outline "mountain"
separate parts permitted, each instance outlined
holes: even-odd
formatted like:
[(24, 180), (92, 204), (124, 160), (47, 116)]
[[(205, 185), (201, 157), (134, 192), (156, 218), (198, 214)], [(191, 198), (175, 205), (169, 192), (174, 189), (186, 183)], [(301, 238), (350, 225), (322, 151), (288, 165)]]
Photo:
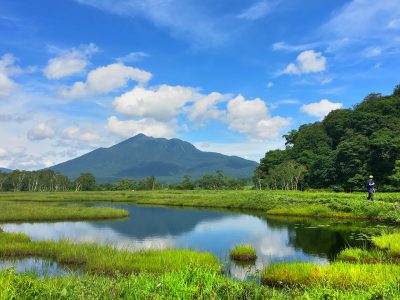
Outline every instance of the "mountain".
[(196, 147), (189, 143), (178, 139), (170, 139), (149, 137), (143, 134), (139, 134), (120, 143), (108, 148), (99, 148), (82, 156), (60, 164), (51, 167), (52, 170), (59, 172), (71, 178), (77, 178), (81, 173), (88, 172), (93, 173), (99, 182), (111, 181), (114, 182), (124, 178), (143, 178), (149, 176), (155, 176), (160, 180), (170, 183), (181, 181), (184, 174), (191, 174), (193, 179), (198, 178), (207, 173), (213, 173), (219, 169), (224, 171), (224, 175), (229, 177), (246, 178), (252, 177), (254, 170), (258, 165), (258, 163), (235, 156), (228, 156), (217, 153), (200, 151)]
[(5, 168), (1, 168), (0, 166), (0, 172), (7, 173), (14, 171), (13, 170)]

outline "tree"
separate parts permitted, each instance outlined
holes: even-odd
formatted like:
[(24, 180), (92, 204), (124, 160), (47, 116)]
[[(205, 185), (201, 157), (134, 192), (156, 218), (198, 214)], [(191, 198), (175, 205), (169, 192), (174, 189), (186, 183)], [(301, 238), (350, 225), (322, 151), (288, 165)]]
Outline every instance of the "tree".
[(397, 85), (396, 85), (393, 91), (393, 92), (392, 96), (400, 96), (400, 84), (399, 84)]
[(388, 177), (392, 182), (395, 187), (399, 188), (400, 186), (400, 160), (396, 160), (394, 169), (393, 170), (393, 174)]
[(93, 174), (89, 173), (82, 173), (75, 181), (75, 191), (91, 191), (95, 189), (96, 185), (96, 179)]

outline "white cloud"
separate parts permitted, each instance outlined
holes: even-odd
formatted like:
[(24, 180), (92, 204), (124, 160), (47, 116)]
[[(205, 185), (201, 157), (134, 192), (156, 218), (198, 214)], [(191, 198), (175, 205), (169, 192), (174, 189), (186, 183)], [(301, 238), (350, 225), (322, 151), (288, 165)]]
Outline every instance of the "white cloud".
[(239, 16), (238, 14), (238, 18), (250, 20), (256, 20), (261, 18), (267, 15), (271, 10), (271, 5), (265, 0), (260, 1), (256, 2), (248, 8), (243, 11)]
[(98, 50), (97, 46), (93, 44), (89, 44), (78, 49), (73, 48), (68, 50), (60, 51), (59, 55), (49, 60), (47, 65), (43, 71), (46, 77), (50, 79), (58, 79), (73, 75), (80, 74), (85, 70), (89, 63), (89, 56), (92, 54), (97, 52)]
[(191, 108), (190, 106), (190, 113), (188, 119), (192, 122), (199, 122), (200, 124), (204, 123), (208, 119), (219, 119), (223, 116), (224, 112), (218, 109), (216, 105), (219, 102), (225, 101), (226, 97), (220, 93), (214, 92), (206, 95), (195, 102)]
[(55, 131), (50, 125), (43, 123), (39, 123), (29, 130), (27, 136), (29, 140), (34, 141), (43, 140), (49, 138), (53, 138), (55, 135)]
[[(378, 1), (358, 0), (354, 0), (349, 2), (337, 13), (334, 16), (329, 22), (322, 27), (322, 31), (332, 33), (339, 37), (353, 38), (357, 39), (370, 38), (377, 38), (381, 39), (387, 36), (388, 21), (389, 19), (389, 28), (392, 21), (400, 18), (400, 6), (398, 0), (382, 0)], [(396, 24), (395, 20), (392, 25)]]
[(398, 19), (394, 19), (389, 22), (388, 27), (391, 29), (400, 29), (400, 18), (396, 18)]
[(70, 126), (72, 127), (68, 127), (63, 130), (63, 134), (65, 138), (82, 142), (89, 144), (95, 144), (100, 142), (104, 140), (96, 133), (89, 130), (82, 130), (81, 128), (74, 126)]
[(373, 57), (380, 56), (382, 53), (382, 48), (380, 47), (370, 47), (366, 48), (363, 52), (364, 56), (369, 57)]
[(151, 79), (152, 75), (151, 73), (135, 68), (127, 66), (121, 63), (117, 63), (97, 68), (89, 73), (85, 82), (75, 82), (71, 88), (61, 90), (61, 95), (70, 98), (79, 98), (94, 94), (106, 94), (115, 90), (125, 87), (129, 80), (135, 80), (141, 84), (145, 83)]
[(123, 0), (119, 1), (111, 0), (74, 0), (82, 4), (91, 6), (109, 13), (131, 18), (143, 18), (154, 24), (158, 27), (166, 29), (175, 37), (186, 40), (198, 47), (208, 47), (225, 45), (231, 33), (225, 30), (222, 21), (223, 17), (219, 16), (218, 18), (213, 14), (208, 5), (204, 5), (202, 1), (170, 0), (166, 1), (152, 0)]
[(258, 161), (263, 157), (267, 151), (271, 150), (280, 149), (284, 149), (285, 143), (283, 139), (279, 140), (269, 141), (264, 142), (254, 141), (243, 141), (243, 143), (220, 143), (213, 141), (209, 141), (197, 142), (193, 144), (202, 151), (215, 152), (221, 153), (227, 155), (233, 155), (253, 160)]
[(272, 48), (274, 49), (272, 50), (278, 51), (297, 52), (302, 51), (322, 45), (321, 44), (321, 42), (317, 42), (302, 44), (295, 45), (291, 45), (283, 41), (281, 41), (273, 44)]
[(327, 115), (330, 111), (342, 108), (343, 104), (341, 103), (336, 103), (332, 102), (327, 99), (323, 99), (318, 102), (307, 104), (301, 106), (301, 111), (307, 113), (307, 114), (315, 117), (322, 118)]
[(267, 88), (272, 88), (274, 84), (273, 82), (268, 82), (267, 84)]
[(5, 54), (1, 57), (0, 62), (0, 98), (5, 97), (10, 95), (13, 90), (17, 87), (17, 85), (11, 78), (11, 76), (16, 74), (17, 69), (19, 68), (14, 65), (15, 59), (13, 55), (11, 54)]
[(227, 119), (230, 129), (237, 131), (248, 136), (252, 139), (256, 140), (279, 139), (282, 129), (291, 123), (290, 119), (279, 117), (271, 117), (265, 103), (259, 98), (252, 100), (247, 100), (242, 96), (240, 95), (228, 102), (227, 111)]
[(156, 137), (164, 137), (168, 138), (176, 136), (175, 127), (176, 129), (176, 123), (172, 121), (173, 122), (165, 123), (159, 122), (152, 119), (148, 119), (144, 118), (139, 120), (119, 120), (116, 116), (111, 116), (108, 120), (106, 127), (109, 131), (122, 137), (128, 138), (138, 134), (142, 133), (149, 136)]
[(7, 151), (3, 148), (0, 147), (0, 158), (2, 158), (6, 157), (7, 153)]
[(179, 86), (162, 85), (152, 89), (148, 89), (138, 86), (126, 93), (116, 98), (113, 103), (115, 110), (120, 113), (126, 115), (139, 117), (152, 118), (159, 120), (167, 120), (172, 118), (179, 114), (179, 109), (189, 102), (195, 100), (198, 96), (194, 88)]
[(283, 74), (296, 75), (322, 72), (326, 70), (326, 59), (320, 52), (316, 52), (313, 50), (308, 50), (300, 53), (296, 60), (296, 64), (290, 63), (282, 72)]
[(148, 54), (144, 52), (130, 52), (130, 53), (122, 57), (117, 58), (117, 61), (127, 63), (133, 62), (137, 62), (145, 58), (149, 57), (149, 54)]

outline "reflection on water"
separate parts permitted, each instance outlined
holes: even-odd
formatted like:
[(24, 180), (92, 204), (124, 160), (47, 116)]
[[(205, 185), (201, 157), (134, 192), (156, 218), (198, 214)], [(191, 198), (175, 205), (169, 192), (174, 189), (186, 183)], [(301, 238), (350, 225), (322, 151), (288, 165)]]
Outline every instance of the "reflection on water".
[(311, 261), (320, 264), (328, 263), (344, 247), (359, 243), (350, 237), (360, 231), (364, 223), (343, 224), (329, 223), (325, 220), (313, 220), (310, 225), (309, 221), (304, 219), (299, 221), (288, 218), (274, 218), (233, 212), (192, 209), (181, 209), (162, 207), (148, 207), (129, 205), (117, 205), (130, 211), (130, 217), (124, 220), (100, 222), (70, 222), (6, 224), (2, 228), (8, 232), (22, 232), (28, 234), (32, 240), (62, 240), (66, 239), (79, 242), (97, 242), (122, 248), (137, 249), (147, 249), (151, 248), (162, 249), (173, 247), (178, 248), (189, 248), (213, 253), (223, 261), (228, 261), (228, 255), (229, 249), (240, 243), (252, 244), (257, 250), (258, 259), (253, 267), (243, 267), (232, 264), (227, 264), (227, 272), (239, 278), (244, 278), (263, 266), (272, 262)]
[(78, 274), (76, 273), (61, 267), (56, 263), (41, 259), (31, 258), (23, 258), (25, 259), (5, 260), (0, 260), (0, 270), (8, 269), (13, 267), (18, 274), (25, 273), (32, 273), (38, 275), (39, 277), (52, 276), (63, 276), (69, 274)]

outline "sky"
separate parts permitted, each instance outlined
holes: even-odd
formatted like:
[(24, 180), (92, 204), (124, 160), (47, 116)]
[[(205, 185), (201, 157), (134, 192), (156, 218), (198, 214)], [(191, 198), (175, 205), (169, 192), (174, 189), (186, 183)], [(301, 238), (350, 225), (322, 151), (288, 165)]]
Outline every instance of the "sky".
[(107, 147), (140, 133), (155, 137), (178, 138), (192, 143), (201, 150), (239, 156), (258, 161), (268, 150), (284, 148), (283, 134), (303, 124), (319, 121), (333, 109), (353, 107), (371, 92), (391, 94), (394, 86), (400, 82), (400, 2), (396, 0), (337, 0), (331, 1), (309, 0), (298, 1), (284, 0), (102, 0), (1, 0), (0, 5), (0, 167), (31, 170), (47, 167), (76, 157), (99, 147)]

